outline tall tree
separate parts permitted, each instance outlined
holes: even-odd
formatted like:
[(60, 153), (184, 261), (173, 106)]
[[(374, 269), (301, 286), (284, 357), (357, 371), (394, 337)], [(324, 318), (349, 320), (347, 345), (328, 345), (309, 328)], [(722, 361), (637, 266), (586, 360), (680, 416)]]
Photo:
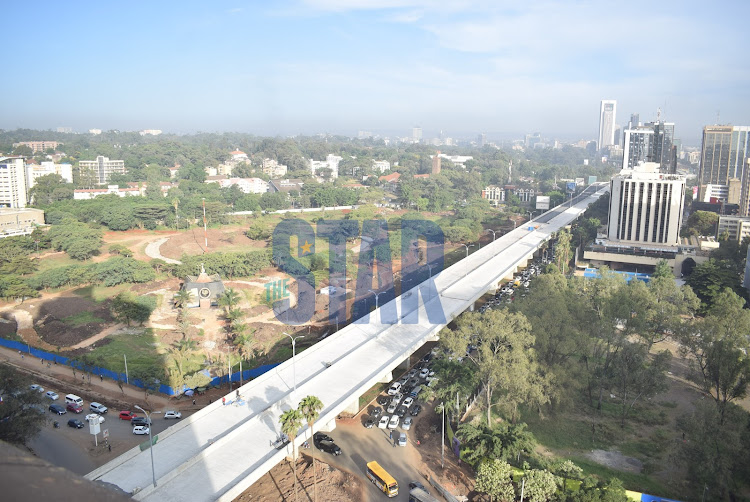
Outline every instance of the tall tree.
[[(310, 438), (312, 441), (314, 423), (319, 416), (319, 412), (323, 409), (324, 406), (322, 402), (318, 397), (309, 395), (302, 399), (299, 404), (298, 408), (303, 418), (307, 421), (310, 432)], [(314, 489), (314, 502), (317, 502), (317, 474), (315, 460), (315, 454), (314, 449), (311, 451), (313, 459)]]
[(526, 471), (524, 475), (525, 483), (524, 491), (529, 502), (546, 502), (551, 499), (557, 488), (556, 476), (546, 470), (532, 469)]
[(240, 293), (233, 288), (227, 288), (224, 292), (217, 300), (218, 306), (225, 308), (225, 313), (230, 313), (228, 312), (240, 303), (241, 297)]
[(477, 471), (476, 480), (476, 490), (482, 493), (487, 493), (490, 497), (490, 502), (494, 500), (502, 502), (514, 501), (515, 495), (512, 480), (512, 467), (506, 462), (496, 459), (488, 459), (481, 462)]
[(47, 419), (44, 411), (45, 406), (42, 400), (42, 395), (29, 387), (30, 381), (28, 377), (11, 366), (3, 364), (0, 367), (0, 394), (3, 400), (0, 404), (0, 439), (9, 443), (20, 445), (24, 444), (30, 439), (36, 436)]
[(295, 500), (297, 500), (297, 487), (296, 464), (297, 457), (295, 440), (302, 424), (303, 417), (300, 411), (296, 409), (290, 409), (283, 413), (280, 418), (281, 430), (289, 438), (292, 445), (293, 453), (291, 462), (293, 467), (294, 483)]

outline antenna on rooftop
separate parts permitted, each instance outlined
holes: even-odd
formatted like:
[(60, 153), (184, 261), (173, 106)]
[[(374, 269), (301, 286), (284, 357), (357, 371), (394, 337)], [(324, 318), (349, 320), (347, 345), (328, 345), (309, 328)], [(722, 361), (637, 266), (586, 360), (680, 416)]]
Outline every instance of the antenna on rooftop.
[(720, 123), (720, 110), (717, 110), (716, 115), (716, 125), (719, 125)]

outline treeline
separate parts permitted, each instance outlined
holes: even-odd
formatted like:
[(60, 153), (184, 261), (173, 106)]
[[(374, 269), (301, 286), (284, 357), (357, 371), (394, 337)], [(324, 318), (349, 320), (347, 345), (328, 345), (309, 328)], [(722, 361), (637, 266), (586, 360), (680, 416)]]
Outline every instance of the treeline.
[(87, 284), (95, 284), (107, 286), (113, 286), (124, 283), (143, 283), (153, 281), (156, 276), (154, 269), (147, 264), (128, 257), (116, 256), (102, 262), (83, 265), (71, 265), (38, 272), (25, 280), (29, 287), (38, 290), (44, 290), (62, 287), (69, 287)]

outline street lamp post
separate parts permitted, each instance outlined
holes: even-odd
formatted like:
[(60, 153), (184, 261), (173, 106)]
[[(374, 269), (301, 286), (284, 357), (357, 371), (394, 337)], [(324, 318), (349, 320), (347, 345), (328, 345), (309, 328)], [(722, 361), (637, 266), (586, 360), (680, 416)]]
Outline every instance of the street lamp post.
[(292, 340), (293, 356), (293, 370), (294, 392), (296, 393), (297, 388), (296, 387), (296, 366), (295, 362), (296, 348), (296, 340), (305, 337), (304, 335), (299, 335), (295, 337), (285, 332), (283, 334), (287, 336)]
[(493, 236), (493, 242), (495, 241), (496, 235), (496, 231), (491, 229), (487, 229), (486, 232), (492, 232)]
[(513, 220), (514, 226), (514, 230), (516, 229), (517, 223), (515, 219)]
[(444, 468), (444, 460), (445, 426), (445, 407), (444, 403), (441, 403), (442, 413), (442, 429), (441, 442), (442, 440), (441, 447), (441, 468), (445, 469)]
[(466, 257), (470, 256), (469, 255), (469, 248), (474, 246), (473, 244), (471, 245), (462, 244), (466, 249)]
[[(376, 310), (378, 309), (379, 305), (378, 301), (379, 297), (379, 295), (383, 294), (385, 292), (380, 292), (378, 293), (370, 289), (371, 290), (367, 290), (375, 296), (376, 304)], [(337, 318), (338, 320), (338, 317)]]
[(529, 221), (533, 220), (532, 219), (533, 211), (530, 211), (526, 213), (529, 215)]
[[(137, 405), (133, 406), (142, 412), (146, 415), (148, 424), (149, 436), (149, 449), (151, 458), (152, 470), (152, 480), (155, 489), (157, 485), (155, 474), (155, 467), (153, 453), (153, 442), (151, 429), (152, 425), (150, 418), (150, 413), (145, 411), (144, 409)], [(151, 413), (161, 413), (160, 411)]]

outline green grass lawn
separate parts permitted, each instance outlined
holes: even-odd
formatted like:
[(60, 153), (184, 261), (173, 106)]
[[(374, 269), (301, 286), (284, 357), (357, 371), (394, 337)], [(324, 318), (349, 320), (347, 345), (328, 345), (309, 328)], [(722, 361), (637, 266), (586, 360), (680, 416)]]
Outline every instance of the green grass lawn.
[(98, 303), (114, 297), (119, 293), (127, 291), (131, 289), (133, 285), (128, 283), (110, 287), (102, 286), (90, 285), (77, 288), (72, 292), (77, 295), (89, 299)]
[(111, 341), (105, 345), (96, 348), (90, 353), (94, 357), (101, 357), (106, 363), (106, 367), (112, 371), (125, 372), (124, 356), (126, 357), (129, 371), (138, 366), (152, 366), (163, 367), (164, 363), (159, 352), (161, 344), (159, 338), (149, 329), (145, 329), (143, 333), (114, 336), (110, 337)]
[(67, 317), (61, 320), (65, 323), (70, 325), (74, 327), (90, 323), (105, 323), (105, 320), (95, 316), (92, 312), (87, 311), (83, 311), (76, 314)]

